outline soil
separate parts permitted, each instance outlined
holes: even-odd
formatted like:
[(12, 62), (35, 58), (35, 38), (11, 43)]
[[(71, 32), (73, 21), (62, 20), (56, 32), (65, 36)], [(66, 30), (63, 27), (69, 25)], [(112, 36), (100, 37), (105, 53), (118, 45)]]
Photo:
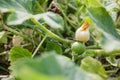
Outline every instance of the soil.
[(9, 75), (9, 71), (8, 66), (9, 68), (9, 62), (6, 58), (6, 56), (0, 56), (0, 75)]

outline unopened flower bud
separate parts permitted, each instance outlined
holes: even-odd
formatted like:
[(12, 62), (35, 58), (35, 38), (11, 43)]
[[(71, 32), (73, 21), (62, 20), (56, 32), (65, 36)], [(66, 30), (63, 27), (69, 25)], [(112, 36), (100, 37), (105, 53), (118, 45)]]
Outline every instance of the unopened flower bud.
[(89, 27), (89, 23), (88, 22), (84, 22), (82, 26), (76, 30), (75, 35), (75, 39), (78, 41), (83, 42), (87, 42), (89, 40), (90, 36)]

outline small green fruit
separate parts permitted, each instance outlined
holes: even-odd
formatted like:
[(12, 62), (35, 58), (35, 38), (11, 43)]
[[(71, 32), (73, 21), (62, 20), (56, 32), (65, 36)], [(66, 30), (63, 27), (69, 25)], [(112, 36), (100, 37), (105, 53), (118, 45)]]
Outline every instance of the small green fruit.
[(71, 46), (72, 51), (78, 54), (82, 54), (85, 50), (85, 45), (79, 42), (74, 42)]

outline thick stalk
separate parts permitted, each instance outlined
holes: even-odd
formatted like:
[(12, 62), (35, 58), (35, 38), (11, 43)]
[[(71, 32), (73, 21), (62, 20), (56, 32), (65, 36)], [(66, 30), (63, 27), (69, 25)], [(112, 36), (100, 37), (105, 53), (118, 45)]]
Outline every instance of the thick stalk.
[(88, 52), (89, 54), (89, 52), (94, 54), (97, 55), (112, 56), (116, 56), (120, 55), (120, 50), (116, 50), (109, 52), (103, 51), (105, 50), (97, 49), (87, 49), (86, 52)]
[(36, 20), (33, 18), (31, 18), (32, 22), (35, 24), (43, 31), (48, 35), (53, 38), (61, 42), (67, 43), (71, 43), (73, 41), (65, 39), (64, 39), (55, 34), (49, 30), (41, 24)]

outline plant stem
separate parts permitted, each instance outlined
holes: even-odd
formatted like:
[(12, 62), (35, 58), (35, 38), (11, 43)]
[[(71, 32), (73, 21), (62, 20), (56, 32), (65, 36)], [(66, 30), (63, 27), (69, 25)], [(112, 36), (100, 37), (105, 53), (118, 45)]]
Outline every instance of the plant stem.
[(120, 50), (116, 50), (109, 52), (103, 51), (105, 50), (97, 49), (88, 49), (85, 51), (89, 53), (90, 52), (91, 52), (95, 54), (95, 55), (99, 55), (110, 56), (116, 56), (120, 55)]
[(46, 28), (42, 25), (36, 20), (33, 18), (31, 18), (32, 22), (38, 26), (38, 28), (39, 28), (43, 31), (48, 35), (57, 40), (61, 42), (70, 43), (73, 41), (71, 40), (64, 39), (55, 34)]
[[(5, 25), (3, 25), (3, 28), (6, 29), (6, 30), (11, 32), (22, 37), (32, 43), (34, 43), (31, 39), (24, 35), (20, 33), (9, 27)], [(36, 45), (38, 44), (36, 43), (35, 43)]]
[(73, 52), (71, 53), (72, 57), (72, 60), (74, 63), (75, 59), (75, 53)]
[(44, 12), (44, 10), (41, 6), (37, 0), (36, 3), (36, 4), (41, 12)]
[(39, 44), (38, 46), (33, 53), (32, 58), (33, 58), (39, 49), (40, 48), (47, 37), (47, 35), (46, 35)]
[(115, 73), (118, 71), (114, 70), (110, 70), (105, 72), (108, 74)]
[(68, 6), (76, 11), (77, 11), (77, 8), (73, 6), (73, 5), (69, 3), (68, 5), (67, 3)]
[(8, 54), (8, 51), (6, 51), (1, 53), (0, 52), (0, 56)]
[(88, 49), (101, 49), (101, 47), (96, 44), (94, 45), (85, 47)]
[(66, 21), (68, 21), (68, 22), (73, 28), (77, 28), (76, 27), (75, 25), (77, 25), (73, 23), (73, 21), (68, 18), (62, 9), (60, 5), (59, 7), (63, 16)]
[(73, 21), (70, 20), (62, 10), (61, 9), (62, 13), (63, 17), (64, 15), (65, 20), (67, 20), (70, 25), (74, 28), (76, 28), (76, 27), (73, 22)]

